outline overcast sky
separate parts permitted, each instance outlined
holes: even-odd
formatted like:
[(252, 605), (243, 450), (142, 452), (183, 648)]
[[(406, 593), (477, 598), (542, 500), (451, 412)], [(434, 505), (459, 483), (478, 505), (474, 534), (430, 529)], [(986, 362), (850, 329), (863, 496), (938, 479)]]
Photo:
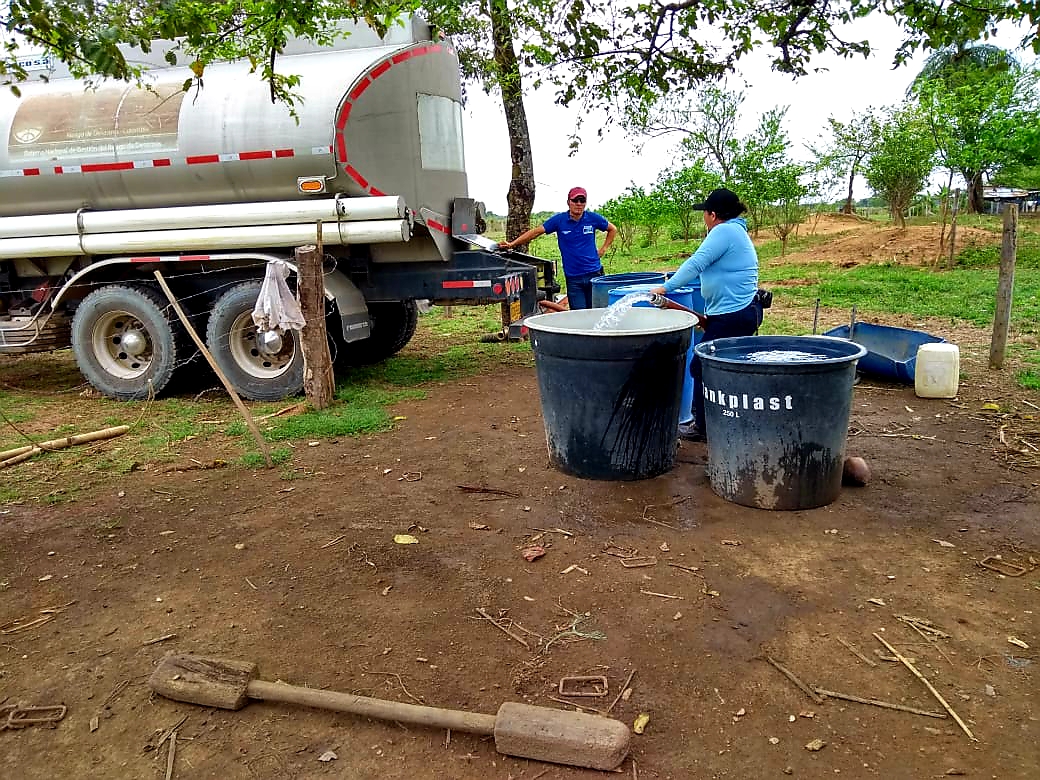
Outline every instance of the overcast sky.
[[(868, 107), (898, 104), (926, 58), (922, 55), (893, 71), (892, 60), (900, 33), (889, 17), (876, 14), (853, 27), (857, 38), (867, 38), (879, 52), (870, 58), (841, 59), (830, 55), (816, 57), (812, 64), (827, 70), (796, 79), (770, 71), (766, 57), (750, 55), (740, 70), (747, 83), (739, 134), (751, 133), (761, 113), (775, 106), (789, 106), (785, 126), (792, 143), (792, 157), (806, 159), (805, 143), (819, 139), (830, 115), (844, 122)], [(638, 151), (636, 142), (616, 127), (609, 130), (603, 140), (596, 140), (596, 130), (604, 121), (596, 116), (586, 120), (580, 152), (568, 157), (569, 128), (575, 127), (576, 110), (554, 106), (551, 89), (528, 93), (525, 102), (532, 139), (536, 183), (535, 210), (564, 210), (568, 188), (578, 185), (588, 188), (591, 209), (624, 191), (632, 182), (648, 188), (675, 159), (678, 137), (673, 136), (652, 140)], [(464, 120), (470, 196), (484, 201), (490, 211), (504, 215), (510, 172), (508, 137), (500, 100), (470, 88)], [(1013, 50), (1021, 36), (1011, 30), (991, 43)], [(857, 197), (870, 194), (864, 183), (857, 183)]]

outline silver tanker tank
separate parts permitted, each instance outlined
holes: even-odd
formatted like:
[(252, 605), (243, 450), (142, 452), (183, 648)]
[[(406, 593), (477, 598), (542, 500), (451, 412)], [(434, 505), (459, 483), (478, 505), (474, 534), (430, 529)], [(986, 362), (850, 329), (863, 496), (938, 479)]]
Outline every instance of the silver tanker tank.
[(241, 62), (208, 65), (202, 88), (181, 89), (192, 73), (186, 68), (153, 68), (145, 75), (149, 89), (122, 82), (104, 81), (95, 88), (69, 78), (22, 84), (20, 97), (0, 89), (0, 217), (66, 212), (304, 199), (298, 180), (325, 182), (324, 192), (351, 196), (400, 195), (414, 212), (422, 208), (450, 214), (450, 197), (466, 195), (459, 70), (456, 54), (447, 42), (430, 41), (427, 25), (413, 20), (380, 39), (365, 28), (329, 47), (308, 52), (305, 44), (292, 44), (277, 62), (278, 72), (300, 76), (295, 118), (285, 104), (272, 104), (268, 85)]

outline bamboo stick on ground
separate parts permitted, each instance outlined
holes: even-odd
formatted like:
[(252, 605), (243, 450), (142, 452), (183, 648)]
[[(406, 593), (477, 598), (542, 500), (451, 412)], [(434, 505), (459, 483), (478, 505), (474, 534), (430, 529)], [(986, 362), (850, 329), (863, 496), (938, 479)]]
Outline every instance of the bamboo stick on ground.
[(927, 679), (917, 670), (915, 666), (903, 656), (893, 646), (876, 632), (872, 634), (880, 642), (910, 671), (922, 682), (972, 741), (977, 741), (977, 739), (965, 723)]
[(814, 687), (814, 691), (818, 694), (832, 698), (837, 699), (845, 700), (853, 702), (872, 705), (884, 708), (907, 712), (937, 719), (946, 719), (947, 715), (944, 713), (923, 710), (903, 705), (886, 702), (879, 700), (859, 697), (827, 690), (818, 687)]
[(786, 677), (817, 704), (824, 704), (824, 699), (807, 686), (804, 682), (774, 659), (766, 655), (766, 660)]
[(876, 663), (867, 657), (853, 645), (840, 637), (835, 637), (838, 642), (855, 655), (871, 667), (877, 667)]
[(87, 433), (70, 436), (38, 443), (0, 452), (0, 468), (4, 468), (24, 461), (42, 452), (64, 449), (73, 446), (114, 438), (124, 434), (130, 430), (129, 426), (122, 425), (103, 429)]
[(524, 639), (511, 631), (501, 623), (496, 620), (483, 609), (479, 607), (476, 611), (485, 619), (493, 625), (516, 641), (520, 643), (527, 648), (529, 648), (528, 642)]

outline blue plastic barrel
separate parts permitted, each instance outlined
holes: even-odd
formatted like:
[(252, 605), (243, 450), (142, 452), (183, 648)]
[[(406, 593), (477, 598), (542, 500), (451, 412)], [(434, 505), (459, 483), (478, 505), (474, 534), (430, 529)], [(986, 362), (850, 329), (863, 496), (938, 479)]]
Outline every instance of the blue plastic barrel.
[(592, 294), (591, 307), (596, 308), (603, 308), (608, 306), (609, 291), (614, 288), (639, 283), (664, 283), (665, 277), (663, 272), (630, 272), (597, 277), (592, 280)]
[[(694, 355), (694, 349), (703, 338), (703, 331), (696, 328), (687, 355), (682, 394), (680, 417), (680, 423), (690, 423), (694, 418), (692, 408), (696, 382), (690, 373), (690, 364)], [(704, 303), (700, 290), (699, 280), (690, 285), (682, 287), (670, 293), (666, 297), (692, 310), (703, 313)], [(653, 283), (645, 283), (610, 289), (608, 299), (611, 305), (629, 293), (646, 292), (661, 285)], [(650, 307), (649, 302), (639, 302), (637, 306)]]
[(675, 459), (680, 398), (679, 387), (696, 318), (679, 310), (631, 309), (616, 327), (596, 330), (604, 309), (588, 309), (538, 315), (525, 320), (531, 336), (550, 463), (563, 472), (587, 479), (633, 480), (653, 477), (672, 469)]
[(857, 361), (868, 352), (863, 346), (843, 339), (821, 336), (754, 336), (715, 339), (698, 345), (696, 351), (701, 360), (708, 449), (708, 476), (715, 493), (736, 504), (772, 510), (800, 510), (823, 506), (836, 499), (840, 491)]

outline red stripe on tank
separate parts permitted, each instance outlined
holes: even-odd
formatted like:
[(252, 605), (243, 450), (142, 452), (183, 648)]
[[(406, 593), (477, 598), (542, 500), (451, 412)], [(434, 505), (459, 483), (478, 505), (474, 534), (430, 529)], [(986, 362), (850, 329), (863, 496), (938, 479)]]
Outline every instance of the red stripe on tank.
[(348, 101), (342, 105), (338, 118), (336, 127), (338, 131), (342, 131), (349, 117), (353, 105)]
[(345, 167), (346, 173), (360, 185), (364, 189), (368, 189), (369, 183), (352, 165), (348, 164)]
[(130, 170), (134, 168), (132, 160), (124, 162), (100, 163), (82, 165), (81, 169), (83, 173), (94, 172), (99, 172), (125, 170)]
[(366, 76), (354, 89), (349, 96), (351, 101), (357, 100), (371, 84), (371, 79)]

